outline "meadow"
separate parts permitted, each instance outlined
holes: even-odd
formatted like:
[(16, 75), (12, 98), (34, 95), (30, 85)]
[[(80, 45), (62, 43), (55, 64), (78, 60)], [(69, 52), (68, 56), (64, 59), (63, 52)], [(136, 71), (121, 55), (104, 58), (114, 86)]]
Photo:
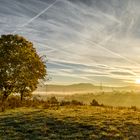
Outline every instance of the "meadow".
[(14, 109), (10, 109), (4, 112), (0, 112), (0, 139), (3, 140), (42, 140), (81, 140), (140, 140), (140, 112), (138, 109), (128, 108), (106, 107), (98, 107), (86, 105), (76, 106), (68, 105), (70, 106), (55, 106), (47, 108), (31, 108), (23, 107)]
[(26, 98), (21, 102), (19, 96), (15, 96), (11, 95), (8, 99), (6, 103), (6, 112), (0, 112), (0, 140), (63, 140), (140, 140), (140, 104), (139, 102), (140, 96), (138, 93), (130, 92), (112, 91), (114, 92), (107, 92), (87, 93), (83, 94), (79, 93), (73, 94), (57, 94), (52, 94), (40, 95), (34, 94), (33, 96)]

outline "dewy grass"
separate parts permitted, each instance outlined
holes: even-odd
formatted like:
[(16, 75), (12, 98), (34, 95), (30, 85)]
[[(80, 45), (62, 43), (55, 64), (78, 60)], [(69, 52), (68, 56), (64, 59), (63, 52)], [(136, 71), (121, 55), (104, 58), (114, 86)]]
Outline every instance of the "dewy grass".
[(123, 109), (102, 107), (84, 106), (73, 106), (69, 107), (63, 106), (65, 107), (60, 107), (56, 110), (57, 109), (43, 109), (21, 108), (13, 110), (9, 110), (3, 113), (0, 113), (0, 138), (5, 140), (14, 139), (41, 139), (39, 140), (46, 139), (57, 139), (55, 140), (64, 139), (86, 139), (90, 140), (95, 139), (110, 139), (114, 140), (125, 139), (140, 139), (140, 111), (135, 111), (131, 109), (125, 108)]

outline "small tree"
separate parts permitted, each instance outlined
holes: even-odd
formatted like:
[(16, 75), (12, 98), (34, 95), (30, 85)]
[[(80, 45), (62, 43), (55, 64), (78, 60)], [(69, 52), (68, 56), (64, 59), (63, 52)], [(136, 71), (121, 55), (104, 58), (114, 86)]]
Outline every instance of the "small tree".
[(37, 53), (32, 43), (28, 41), (24, 38), (20, 36), (16, 35), (2, 35), (0, 38), (0, 93), (2, 96), (2, 105), (3, 105), (8, 96), (12, 93), (20, 93), (22, 101), (24, 94), (30, 93), (34, 91), (37, 87), (38, 82), (39, 79), (43, 79), (46, 75), (46, 67), (45, 63), (42, 58)]
[(47, 102), (51, 105), (58, 105), (59, 103), (55, 96), (54, 96), (50, 98)]
[(92, 106), (100, 106), (100, 105), (94, 98), (90, 104)]

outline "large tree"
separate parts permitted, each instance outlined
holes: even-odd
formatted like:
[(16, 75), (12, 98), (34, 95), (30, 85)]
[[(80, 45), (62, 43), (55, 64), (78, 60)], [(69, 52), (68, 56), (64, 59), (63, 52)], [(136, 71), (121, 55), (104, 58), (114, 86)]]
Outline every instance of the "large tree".
[(38, 55), (32, 43), (28, 41), (24, 38), (18, 35), (13, 35), (9, 34), (11, 35), (2, 35), (0, 38), (0, 93), (2, 96), (2, 103), (4, 102), (11, 93), (20, 93), (21, 95), (21, 100), (25, 94), (33, 92), (36, 88), (38, 83), (39, 83), (39, 79), (41, 79), (45, 78), (46, 74), (46, 66), (41, 56)]

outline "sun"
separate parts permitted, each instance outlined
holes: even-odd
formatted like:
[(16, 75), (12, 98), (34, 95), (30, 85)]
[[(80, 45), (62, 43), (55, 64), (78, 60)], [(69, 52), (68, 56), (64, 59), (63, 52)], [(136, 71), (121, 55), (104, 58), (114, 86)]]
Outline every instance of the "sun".
[(140, 79), (136, 79), (135, 82), (136, 84), (140, 84)]

